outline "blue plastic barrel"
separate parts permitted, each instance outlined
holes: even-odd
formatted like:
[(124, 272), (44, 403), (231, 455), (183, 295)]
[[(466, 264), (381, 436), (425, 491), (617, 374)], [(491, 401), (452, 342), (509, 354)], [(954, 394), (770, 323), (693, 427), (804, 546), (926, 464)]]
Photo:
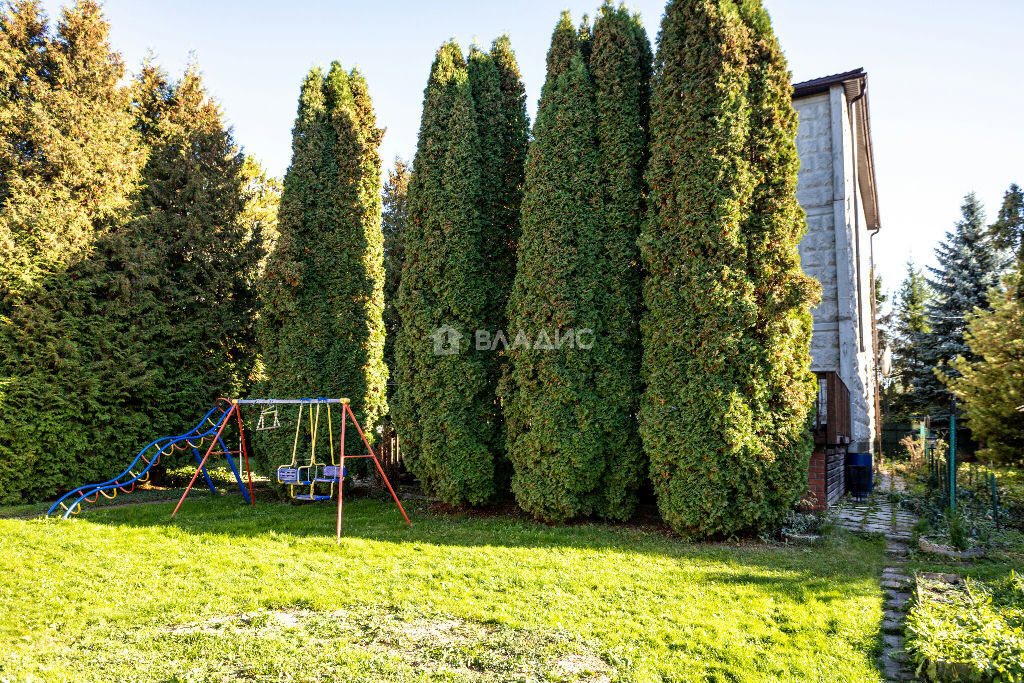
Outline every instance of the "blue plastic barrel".
[(871, 453), (848, 453), (846, 458), (847, 472), (847, 489), (855, 499), (864, 499), (871, 493), (873, 485), (873, 465)]

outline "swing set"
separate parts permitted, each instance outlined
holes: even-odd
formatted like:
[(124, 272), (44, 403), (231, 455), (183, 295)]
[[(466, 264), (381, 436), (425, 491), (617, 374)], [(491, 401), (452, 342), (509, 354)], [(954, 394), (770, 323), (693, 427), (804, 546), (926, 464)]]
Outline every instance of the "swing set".
[[(303, 398), (299, 399), (218, 399), (216, 406), (207, 413), (197, 427), (180, 436), (160, 438), (150, 443), (138, 453), (124, 472), (110, 480), (73, 489), (60, 498), (46, 513), (51, 514), (60, 508), (65, 519), (80, 512), (83, 504), (96, 502), (101, 495), (108, 499), (116, 497), (118, 491), (129, 493), (139, 484), (148, 481), (150, 469), (159, 462), (161, 456), (180, 449), (191, 448), (198, 465), (171, 516), (177, 514), (201, 472), (211, 491), (217, 492), (206, 468), (210, 455), (225, 455), (246, 502), (255, 505), (249, 460), (241, 412), (242, 405), (262, 406), (255, 431), (261, 431), (282, 428), (277, 412), (280, 405), (299, 406), (290, 464), (277, 467), (276, 482), (288, 486), (290, 497), (296, 500), (313, 502), (330, 501), (337, 485), (337, 515), (336, 538), (340, 544), (343, 513), (343, 485), (346, 474), (345, 459), (371, 458), (407, 524), (411, 523), (364, 432), (355, 417), (348, 398)], [(368, 453), (345, 455), (346, 424), (350, 420), (358, 432)], [(330, 463), (317, 461), (317, 442), (323, 406), (327, 430)], [(310, 433), (309, 459), (302, 458), (303, 464), (299, 465), (299, 442), (304, 412), (307, 416)], [(232, 450), (226, 445), (224, 432), (233, 417), (238, 429), (238, 449)], [(341, 406), (340, 440), (336, 453), (333, 439), (332, 406)], [(240, 457), (248, 479), (248, 487), (232, 454)], [(201, 458), (198, 451), (209, 441), (205, 454)]]

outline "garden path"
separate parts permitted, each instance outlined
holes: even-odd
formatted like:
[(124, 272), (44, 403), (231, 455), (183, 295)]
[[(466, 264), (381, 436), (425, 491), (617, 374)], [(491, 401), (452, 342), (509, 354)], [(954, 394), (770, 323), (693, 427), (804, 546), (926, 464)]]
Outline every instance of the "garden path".
[(888, 562), (882, 573), (881, 585), (886, 592), (882, 626), (883, 653), (880, 662), (885, 677), (892, 681), (915, 680), (913, 670), (907, 668), (908, 659), (903, 646), (903, 621), (911, 595), (913, 581), (906, 571), (906, 564), (913, 527), (917, 516), (902, 508), (888, 495), (892, 491), (903, 491), (903, 481), (881, 470), (877, 475), (873, 492), (864, 501), (856, 501), (848, 497), (837, 506), (838, 523), (841, 527), (858, 534), (880, 533), (885, 536)]

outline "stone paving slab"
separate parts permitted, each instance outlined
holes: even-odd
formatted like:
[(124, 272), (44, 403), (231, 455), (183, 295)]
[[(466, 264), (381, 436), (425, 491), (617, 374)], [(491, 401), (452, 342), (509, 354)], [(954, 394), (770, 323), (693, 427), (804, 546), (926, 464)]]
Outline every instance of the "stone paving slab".
[(891, 482), (887, 473), (881, 472), (874, 492), (866, 501), (845, 500), (836, 511), (838, 525), (852, 532), (862, 534), (881, 534), (885, 536), (888, 566), (883, 569), (880, 583), (885, 592), (883, 620), (881, 627), (884, 645), (880, 663), (884, 676), (891, 681), (911, 680), (915, 678), (914, 673), (906, 668), (907, 656), (903, 648), (903, 617), (912, 595), (908, 590), (912, 581), (902, 566), (910, 552), (909, 546), (916, 517), (908, 511), (899, 508), (887, 495), (889, 490), (904, 491), (903, 481), (897, 479)]

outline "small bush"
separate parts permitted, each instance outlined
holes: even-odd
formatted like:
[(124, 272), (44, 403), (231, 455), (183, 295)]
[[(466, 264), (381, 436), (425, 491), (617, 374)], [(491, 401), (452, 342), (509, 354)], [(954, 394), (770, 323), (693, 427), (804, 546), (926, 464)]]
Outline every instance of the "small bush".
[(945, 516), (946, 526), (951, 544), (958, 550), (962, 551), (966, 550), (969, 544), (969, 536), (967, 520), (962, 511), (950, 511)]

